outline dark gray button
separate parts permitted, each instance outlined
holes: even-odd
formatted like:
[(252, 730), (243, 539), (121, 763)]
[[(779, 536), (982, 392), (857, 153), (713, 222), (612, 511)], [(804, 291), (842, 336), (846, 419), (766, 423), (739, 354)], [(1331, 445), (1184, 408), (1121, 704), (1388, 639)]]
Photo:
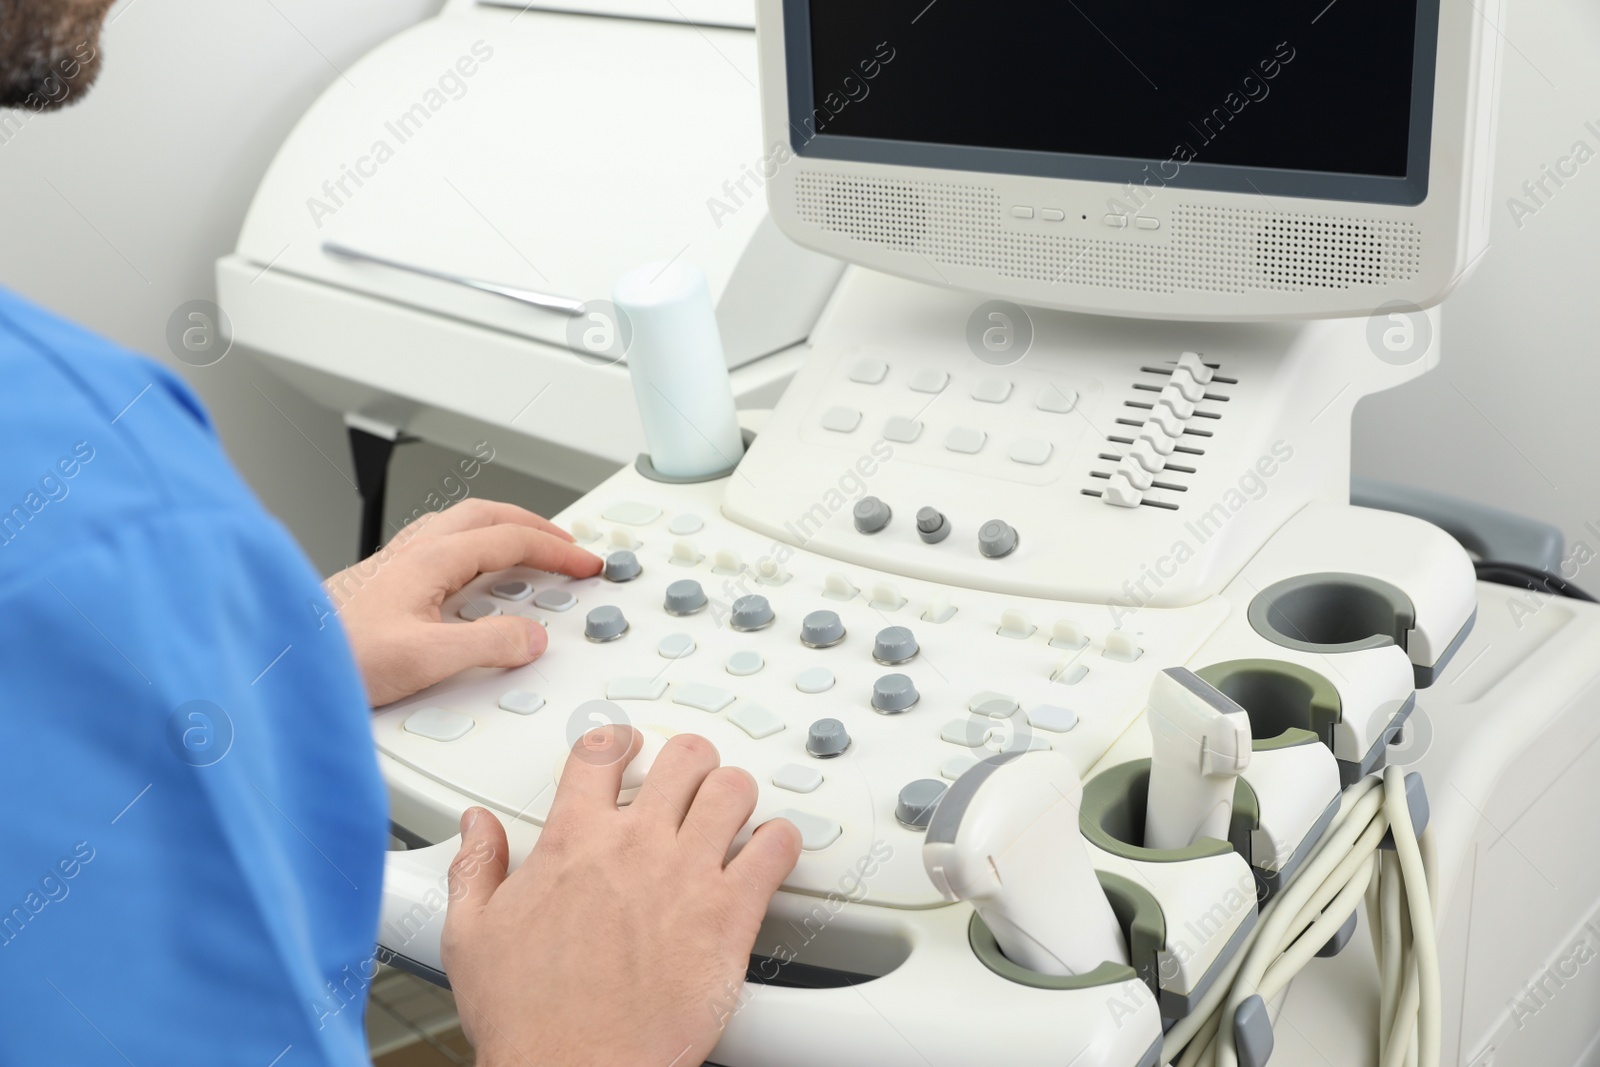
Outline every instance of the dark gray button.
[(851, 739), (843, 723), (835, 718), (825, 718), (816, 721), (809, 728), (806, 749), (811, 756), (821, 759), (833, 758), (844, 752), (850, 745)]
[(897, 714), (907, 710), (917, 703), (920, 697), (912, 679), (907, 675), (899, 673), (884, 675), (873, 684), (872, 706), (880, 712), (887, 714)]
[(629, 625), (621, 609), (615, 606), (605, 605), (592, 609), (586, 617), (585, 628), (585, 635), (589, 640), (597, 642), (608, 642), (621, 636), (628, 630)]
[(856, 529), (863, 534), (877, 533), (887, 525), (891, 517), (891, 508), (877, 497), (869, 496), (863, 498), (854, 505), (853, 518)]
[(896, 818), (903, 825), (912, 830), (925, 830), (931, 821), (935, 809), (947, 790), (947, 784), (937, 779), (921, 779), (909, 783), (899, 791), (896, 808)]
[(873, 656), (880, 663), (887, 665), (895, 665), (906, 662), (916, 656), (919, 650), (918, 642), (910, 629), (903, 626), (892, 626), (879, 631), (875, 638)]
[(673, 582), (667, 587), (664, 602), (664, 610), (670, 614), (680, 616), (692, 614), (701, 610), (707, 605), (708, 599), (700, 583), (692, 579), (682, 579)]
[(753, 631), (763, 629), (774, 621), (774, 612), (768, 600), (759, 594), (749, 594), (738, 598), (733, 602), (730, 617), (730, 626), (737, 631)]
[(604, 561), (603, 578), (615, 582), (624, 582), (632, 580), (640, 575), (642, 568), (635, 554), (627, 550), (619, 550), (608, 555)]
[(846, 630), (838, 614), (830, 610), (817, 610), (806, 615), (802, 623), (800, 641), (808, 647), (817, 648), (829, 647), (836, 644), (844, 638)]
[(980, 529), (978, 537), (980, 553), (989, 558), (1000, 558), (1010, 554), (1017, 546), (1019, 537), (1016, 530), (1004, 521), (996, 519), (984, 523)]
[(923, 541), (930, 544), (941, 542), (949, 535), (951, 527), (945, 516), (935, 508), (923, 507), (917, 512), (916, 521), (918, 533)]

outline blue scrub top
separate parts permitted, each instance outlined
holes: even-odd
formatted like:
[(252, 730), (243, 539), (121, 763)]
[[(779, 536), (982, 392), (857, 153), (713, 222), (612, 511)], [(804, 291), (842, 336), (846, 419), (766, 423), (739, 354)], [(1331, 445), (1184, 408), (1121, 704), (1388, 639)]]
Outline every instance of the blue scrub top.
[(230, 465), (197, 398), (174, 375), (0, 290), (0, 853), (0, 1065), (369, 1065), (362, 1021), (372, 975), (387, 821), (363, 686), (316, 575), (283, 527), (262, 509)]

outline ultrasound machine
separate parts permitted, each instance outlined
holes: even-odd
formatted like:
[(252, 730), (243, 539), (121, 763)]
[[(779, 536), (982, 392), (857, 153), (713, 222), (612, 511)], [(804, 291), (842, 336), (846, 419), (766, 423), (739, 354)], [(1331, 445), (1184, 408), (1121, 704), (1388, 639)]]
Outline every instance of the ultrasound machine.
[[(1149, 8), (1134, 33), (1110, 3), (980, 5), (958, 0), (757, 0), (762, 149), (734, 186), (763, 196), (801, 286), (767, 285), (777, 314), (800, 292), (823, 292), (775, 407), (748, 404), (727, 319), (738, 285), (684, 256), (617, 265), (607, 298), (522, 309), (635, 397), (645, 450), (554, 519), (606, 560), (602, 575), (581, 581), (520, 568), (481, 577), (445, 601), (447, 620), (522, 613), (549, 627), (549, 652), (526, 668), (470, 671), (375, 713), (373, 726), (396, 823), (415, 847), (389, 854), (380, 942), (387, 960), (444, 983), (438, 947), (460, 812), (484, 804), (504, 822), (517, 863), (535, 846), (567, 754), (595, 725), (630, 723), (647, 743), (622, 780), (626, 804), (665, 738), (695, 732), (760, 783), (753, 827), (782, 816), (800, 828), (804, 850), (759, 933), (745, 988), (715, 1010), (725, 1029), (711, 1060), (725, 1067), (1034, 1065), (1557, 1064), (1592, 1062), (1600, 863), (1582, 840), (1600, 780), (1562, 774), (1598, 736), (1600, 609), (1558, 599), (1513, 622), (1459, 540), (1418, 517), (1351, 505), (1350, 423), (1358, 400), (1421, 376), (1449, 354), (1437, 307), (1487, 254), (1501, 38), (1495, 2), (1329, 0)], [(335, 243), (315, 270), (406, 268), (358, 261)]]

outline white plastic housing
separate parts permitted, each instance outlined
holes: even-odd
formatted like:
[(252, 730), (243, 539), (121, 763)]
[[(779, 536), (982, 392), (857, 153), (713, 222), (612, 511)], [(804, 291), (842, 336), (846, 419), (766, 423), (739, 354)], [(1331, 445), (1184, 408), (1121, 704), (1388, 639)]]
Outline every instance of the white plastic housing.
[(1144, 847), (1159, 849), (1181, 849), (1193, 844), (1201, 836), (1227, 841), (1236, 778), (1250, 763), (1252, 736), (1248, 715), (1241, 707), (1186, 668), (1170, 668), (1157, 675), (1152, 684), (1148, 717), (1152, 741), (1152, 757), (1146, 813)]

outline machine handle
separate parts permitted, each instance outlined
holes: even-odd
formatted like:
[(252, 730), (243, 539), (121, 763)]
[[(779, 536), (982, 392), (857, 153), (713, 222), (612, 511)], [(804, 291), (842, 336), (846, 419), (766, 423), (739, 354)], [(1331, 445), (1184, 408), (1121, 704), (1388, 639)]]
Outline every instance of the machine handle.
[(551, 294), (496, 283), (385, 258), (330, 241), (322, 245), (323, 253), (333, 257), (375, 264), (496, 295), (530, 306), (571, 316), (583, 314), (586, 305), (582, 302)]

